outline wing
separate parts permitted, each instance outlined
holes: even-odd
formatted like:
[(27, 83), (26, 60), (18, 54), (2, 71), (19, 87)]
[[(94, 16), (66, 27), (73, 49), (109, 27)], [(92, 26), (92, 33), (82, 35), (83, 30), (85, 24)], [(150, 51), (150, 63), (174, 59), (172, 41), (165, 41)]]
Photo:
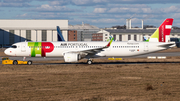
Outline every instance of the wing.
[(98, 48), (90, 49), (78, 51), (70, 51), (67, 53), (79, 53), (79, 54), (87, 56), (88, 55), (94, 55), (102, 51), (105, 51), (103, 49), (109, 48), (114, 38), (111, 39), (111, 40), (106, 46)]
[(82, 54), (91, 55), (96, 54), (102, 51), (105, 51), (102, 49), (109, 48), (106, 46), (104, 47), (98, 48), (85, 50), (80, 51), (78, 52)]

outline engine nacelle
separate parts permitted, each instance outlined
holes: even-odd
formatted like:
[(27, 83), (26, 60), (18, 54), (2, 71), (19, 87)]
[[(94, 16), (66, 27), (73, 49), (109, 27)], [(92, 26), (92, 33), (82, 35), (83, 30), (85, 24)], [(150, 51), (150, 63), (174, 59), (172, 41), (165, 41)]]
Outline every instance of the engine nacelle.
[(64, 61), (67, 62), (78, 62), (81, 58), (80, 54), (76, 53), (65, 53), (64, 56)]

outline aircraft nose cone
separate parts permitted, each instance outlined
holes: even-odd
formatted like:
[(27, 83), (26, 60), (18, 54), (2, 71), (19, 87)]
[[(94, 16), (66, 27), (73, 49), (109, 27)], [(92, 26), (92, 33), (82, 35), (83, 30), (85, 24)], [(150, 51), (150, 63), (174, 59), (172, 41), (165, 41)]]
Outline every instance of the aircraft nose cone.
[(3, 52), (7, 55), (11, 55), (12, 53), (13, 52), (9, 49), (7, 49)]
[(7, 55), (8, 55), (8, 53), (7, 49), (3, 52)]

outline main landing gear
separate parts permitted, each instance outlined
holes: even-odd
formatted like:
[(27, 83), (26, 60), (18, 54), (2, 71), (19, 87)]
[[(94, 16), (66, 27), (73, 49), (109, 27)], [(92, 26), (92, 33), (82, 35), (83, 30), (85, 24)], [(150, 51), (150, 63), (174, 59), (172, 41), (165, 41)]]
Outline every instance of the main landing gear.
[(92, 64), (92, 60), (90, 59), (88, 59), (87, 62), (87, 64), (91, 65)]

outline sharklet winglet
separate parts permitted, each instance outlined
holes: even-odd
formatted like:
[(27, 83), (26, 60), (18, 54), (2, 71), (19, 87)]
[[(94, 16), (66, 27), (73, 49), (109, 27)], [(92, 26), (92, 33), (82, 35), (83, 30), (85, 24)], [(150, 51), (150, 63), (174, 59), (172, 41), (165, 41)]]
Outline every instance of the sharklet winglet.
[(111, 44), (114, 39), (113, 37), (108, 44), (107, 43), (106, 47), (110, 47)]

